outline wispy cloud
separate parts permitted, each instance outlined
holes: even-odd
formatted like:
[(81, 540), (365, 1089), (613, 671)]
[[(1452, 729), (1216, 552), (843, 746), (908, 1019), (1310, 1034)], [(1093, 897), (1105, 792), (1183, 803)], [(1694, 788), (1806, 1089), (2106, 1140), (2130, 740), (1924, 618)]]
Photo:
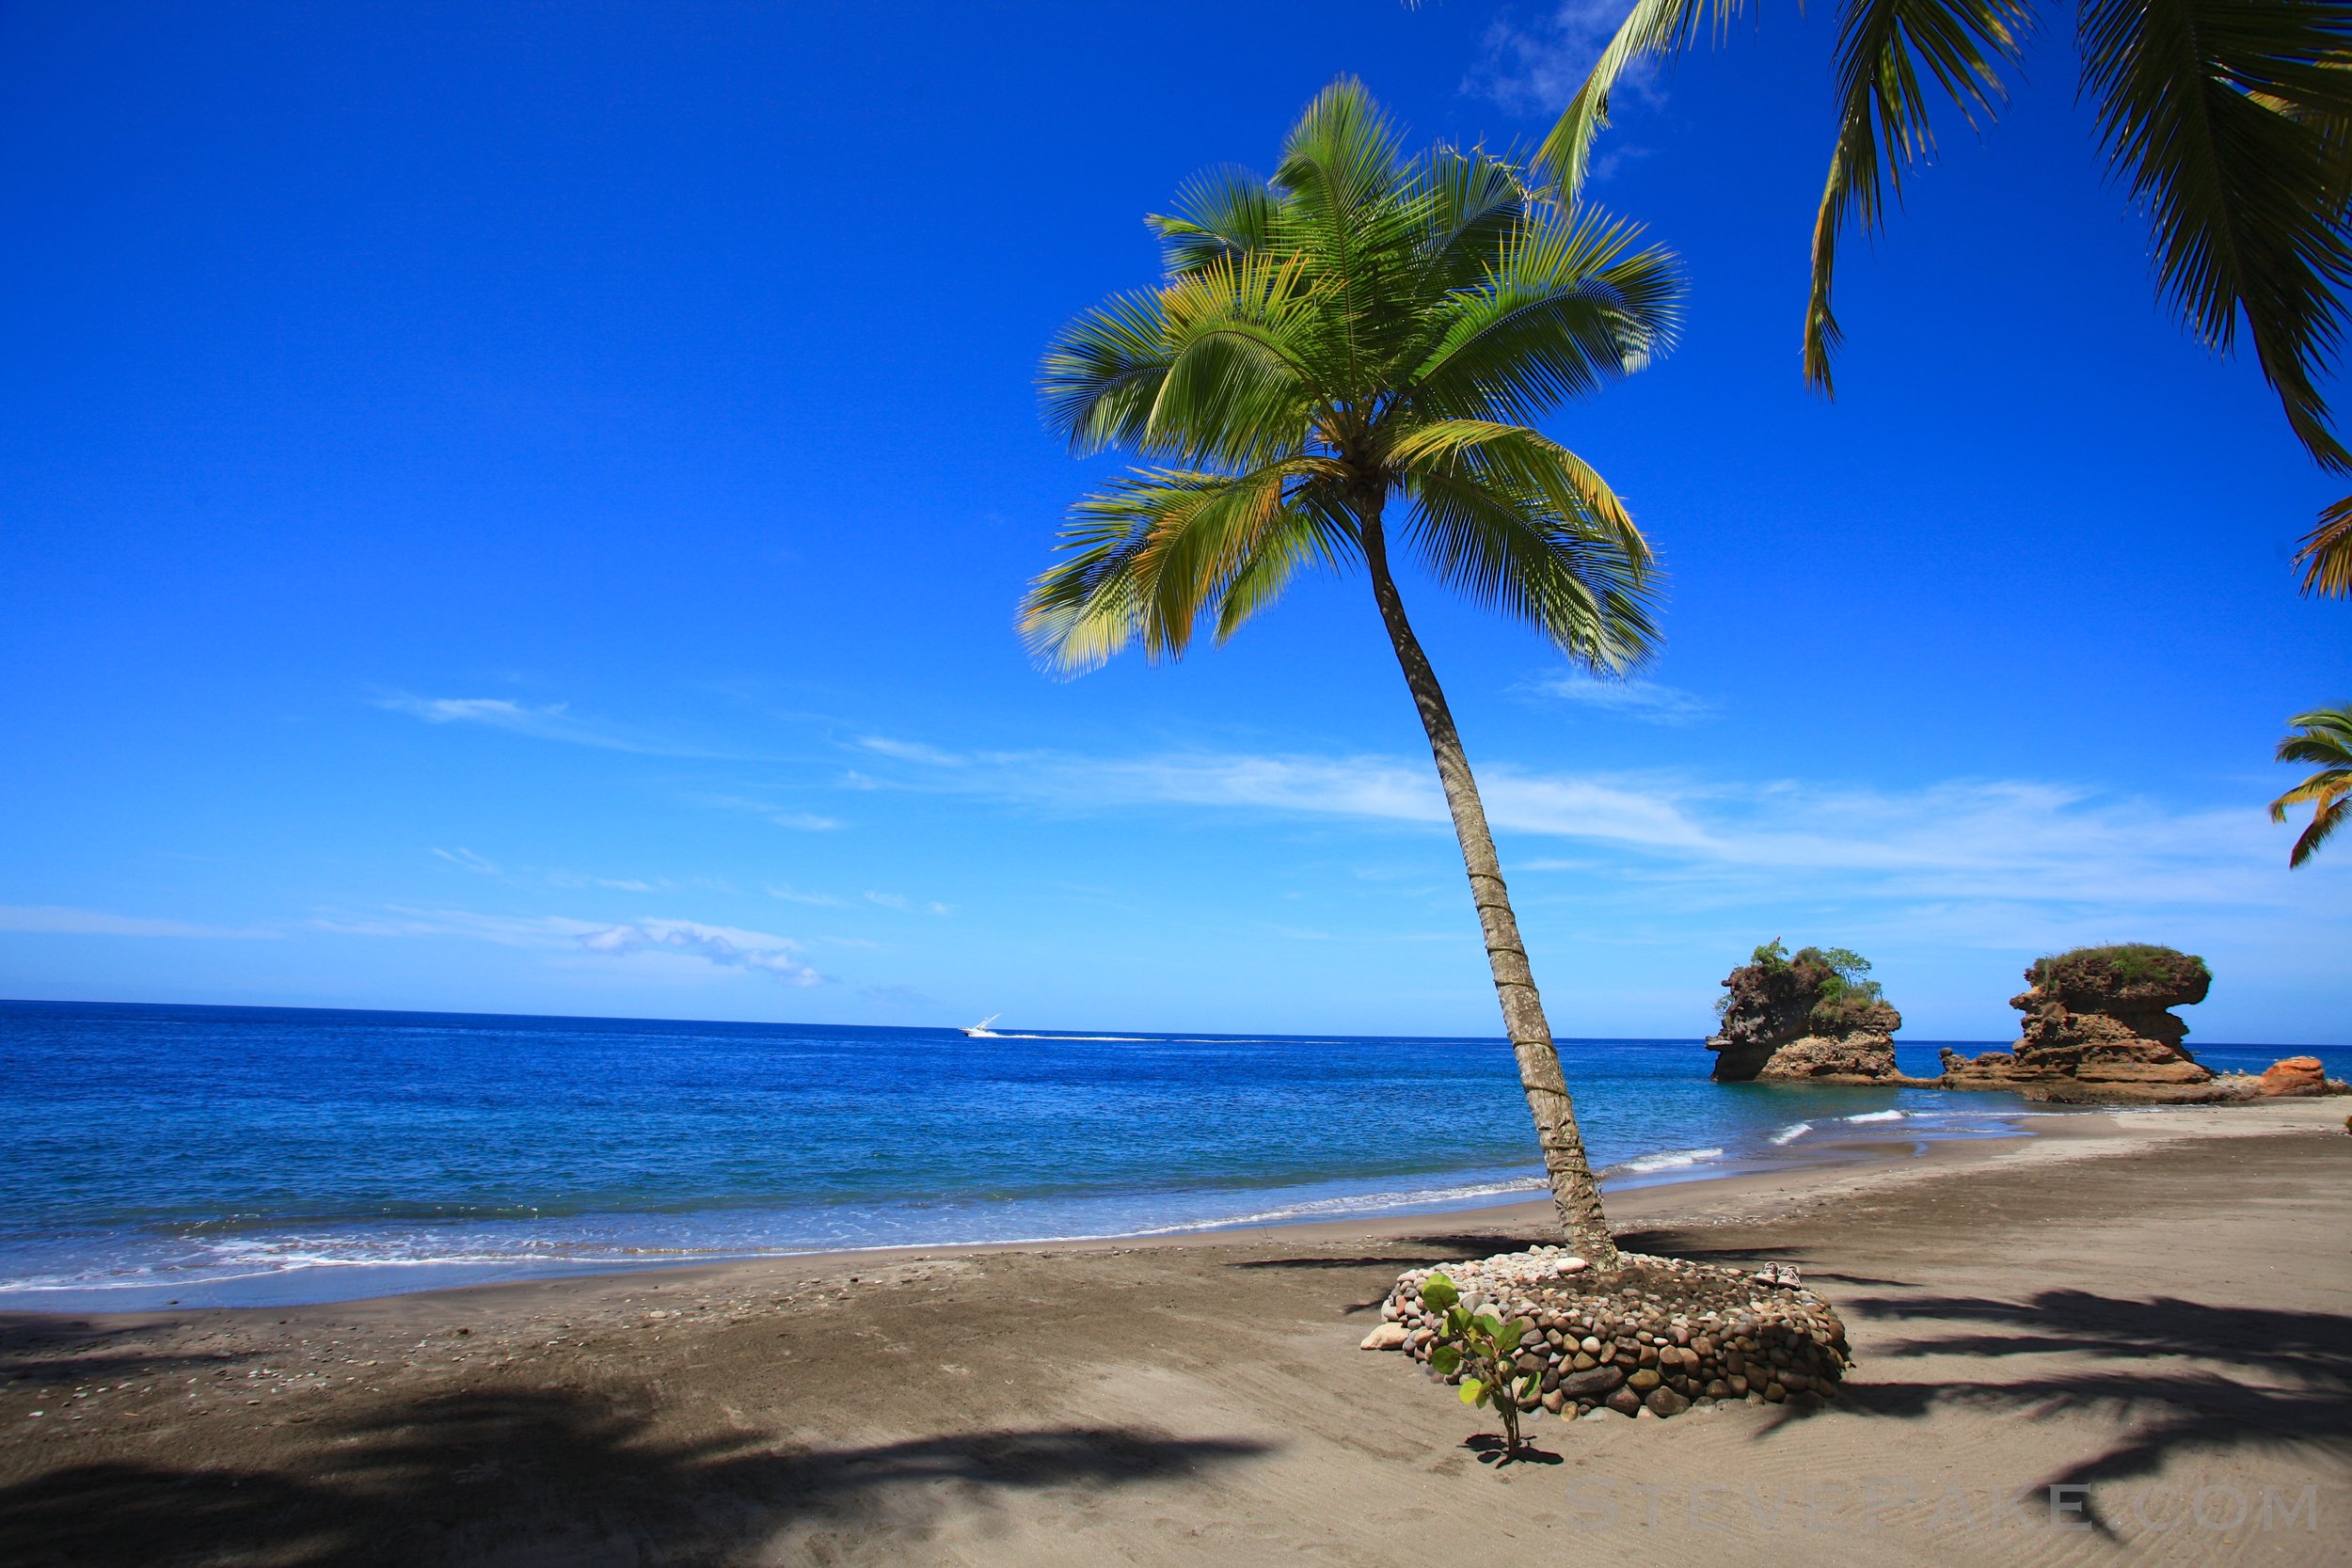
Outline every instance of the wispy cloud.
[(951, 913), (949, 906), (936, 901), (918, 902), (900, 895), (868, 890), (863, 895), (866, 900), (878, 906), (904, 912), (914, 912), (919, 909), (928, 912), (943, 916)]
[[(2135, 795), (2045, 780), (1955, 780), (1899, 790), (1780, 780), (1728, 781), (1679, 773), (1562, 775), (1486, 763), (1478, 772), (1488, 817), (1498, 832), (1585, 846), (1585, 854), (1529, 859), (1521, 870), (1560, 865), (1690, 902), (1765, 896), (1887, 899), (1971, 907), (1994, 902), (2111, 910), (2300, 907), (2311, 889), (2284, 878), (2282, 840), (2251, 806), (2185, 810)], [(1422, 825), (1442, 832), (1450, 817), (1427, 762), (1394, 758), (1197, 753), (1121, 758), (976, 752), (906, 769), (898, 785), (977, 794), (1074, 812), (1173, 805)]]
[(766, 889), (769, 895), (787, 901), (807, 905), (828, 907), (846, 907), (847, 900), (832, 895), (801, 891), (787, 886), (771, 885)]
[(435, 847), (431, 850), (433, 855), (462, 869), (478, 874), (496, 876), (501, 873), (498, 865), (469, 849), (460, 847), (454, 850)]
[(1518, 113), (1558, 113), (1566, 106), (1626, 16), (1620, 0), (1558, 0), (1541, 19), (1523, 26), (1506, 15), (1489, 27), (1479, 72), (1464, 85), (1467, 89), (1493, 99)]
[(392, 906), (380, 914), (356, 917), (322, 916), (310, 922), (315, 928), (338, 934), (389, 937), (453, 936), (507, 945), (623, 960), (642, 955), (685, 958), (716, 967), (759, 974), (787, 984), (803, 987), (822, 984), (826, 977), (800, 958), (801, 943), (771, 933), (678, 919), (658, 918), (617, 923), (583, 921), (563, 916), (511, 916), (446, 910), (422, 910)]
[(758, 799), (728, 794), (700, 794), (689, 797), (691, 803), (712, 809), (743, 812), (760, 816), (775, 825), (801, 832), (826, 832), (839, 829), (842, 825), (837, 819), (816, 814), (790, 809)]
[(124, 915), (105, 911), (57, 906), (0, 906), (0, 930), (34, 933), (215, 939), (253, 939), (277, 937), (282, 933), (265, 928), (230, 928), (174, 920)]
[(405, 714), (429, 723), (483, 726), (543, 740), (640, 754), (691, 758), (717, 758), (724, 754), (631, 733), (624, 728), (574, 714), (567, 704), (532, 705), (501, 698), (429, 698), (399, 693), (374, 699), (376, 707)]
[[(1559, 0), (1540, 19), (1523, 25), (1507, 14), (1489, 26), (1480, 62), (1462, 85), (1463, 90), (1491, 100), (1512, 113), (1531, 117), (1555, 117), (1569, 103), (1626, 16), (1623, 0)], [(1653, 104), (1664, 102), (1655, 68), (1643, 62), (1620, 78), (1619, 95), (1637, 94)], [(1617, 141), (1610, 142), (1593, 162), (1592, 178), (1606, 181), (1625, 157), (1639, 156), (1643, 150)]]
[(798, 944), (785, 939), (756, 932), (674, 920), (656, 920), (613, 926), (578, 938), (580, 946), (591, 953), (613, 955), (657, 952), (684, 954), (720, 967), (742, 969), (766, 974), (791, 985), (804, 987), (819, 985), (824, 977), (797, 958)]
[(1696, 694), (1677, 688), (1641, 680), (1612, 679), (1573, 673), (1555, 673), (1539, 677), (1523, 688), (1530, 693), (1649, 723), (1679, 727), (1714, 715), (1715, 705)]

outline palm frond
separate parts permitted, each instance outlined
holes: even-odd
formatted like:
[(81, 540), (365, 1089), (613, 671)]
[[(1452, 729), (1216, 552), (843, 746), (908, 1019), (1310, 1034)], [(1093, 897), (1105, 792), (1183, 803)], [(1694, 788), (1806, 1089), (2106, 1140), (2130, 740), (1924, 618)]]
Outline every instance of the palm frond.
[(2352, 8), (2336, 0), (2082, 0), (2080, 24), (2085, 80), (2113, 166), (2135, 202), (2147, 206), (2154, 233), (2158, 284), (2198, 337), (2217, 353), (2233, 349), (2241, 321), (2261, 369), (2297, 436), (2316, 460), (2334, 470), (2352, 469), (2352, 457), (2329, 430), (2329, 411), (2317, 385), (2333, 366), (2345, 327), (2342, 292), (2352, 282), (2352, 246), (2343, 223), (2343, 160), (2330, 130), (2352, 121), (2352, 75), (2339, 67), (2352, 41)]
[(1831, 359), (1842, 337), (1830, 306), (1837, 240), (1849, 220), (1867, 235), (1883, 228), (1888, 198), (1899, 201), (1904, 172), (1932, 155), (1935, 144), (1920, 72), (1921, 64), (1975, 129), (1991, 123), (2005, 94), (1994, 62), (2015, 62), (2027, 13), (2015, 0), (1846, 0), (1837, 47), (1838, 132), (1813, 235), (1811, 283), (1803, 343), (1805, 382), (1825, 395), (1833, 392)]
[[(1536, 153), (1534, 162), (1565, 199), (1576, 199), (1588, 171), (1592, 147), (1609, 121), (1610, 99), (1627, 71), (1648, 59), (1669, 59), (1686, 50), (1700, 35), (1709, 12), (1708, 0), (1637, 0)], [(1718, 0), (1712, 8), (1719, 35), (1742, 9), (1741, 0)]]
[(1390, 447), (1387, 460), (1404, 473), (1465, 473), (1485, 482), (1499, 482), (1512, 491), (1538, 498), (1553, 515), (1581, 517), (1609, 534), (1632, 562), (1646, 567), (1651, 551), (1617, 495), (1597, 470), (1570, 450), (1531, 429), (1484, 420), (1445, 419), (1418, 426), (1398, 436)]
[(1264, 253), (1211, 263), (1170, 283), (1156, 296), (1165, 340), (1172, 351), (1146, 420), (1128, 443), (1136, 449), (1191, 464), (1251, 467), (1298, 449), (1312, 415), (1325, 398), (1315, 365), (1324, 330), (1311, 280), (1295, 261)]
[(2314, 529), (2303, 539), (2293, 562), (2306, 568), (2300, 590), (2305, 594), (2335, 598), (2352, 595), (2352, 496), (2324, 509)]
[(2315, 811), (2312, 820), (2299, 836), (2290, 854), (2290, 870), (2298, 867), (2312, 857), (2352, 812), (2352, 800), (2337, 798)]
[(1066, 437), (1073, 453), (1083, 455), (1142, 440), (1172, 356), (1156, 293), (1120, 295), (1077, 318), (1059, 334), (1044, 356), (1039, 375), (1047, 423)]
[[(1069, 557), (1034, 579), (1021, 608), (1020, 626), (1026, 641), (1048, 665), (1071, 673), (1095, 668), (1127, 646), (1139, 643), (1151, 659), (1182, 657), (1200, 619), (1240, 580), (1262, 607), (1301, 561), (1329, 547), (1318, 542), (1322, 519), (1288, 504), (1285, 491), (1293, 481), (1314, 478), (1319, 467), (1313, 459), (1293, 459), (1240, 473), (1157, 468), (1124, 475), (1075, 504), (1057, 548)], [(1310, 540), (1304, 556), (1285, 535), (1303, 531)], [(1280, 558), (1270, 567), (1256, 558), (1269, 547)]]
[(1661, 246), (1632, 250), (1641, 230), (1590, 212), (1571, 221), (1564, 218), (1522, 225), (1506, 244), (1481, 288), (1457, 297), (1445, 335), (1410, 377), (1408, 400), (1431, 415), (1529, 424), (1557, 407), (1638, 368), (1672, 344), (1682, 287), (1677, 260)]
[(1276, 212), (1276, 197), (1263, 177), (1236, 166), (1224, 166), (1196, 176), (1180, 187), (1174, 214), (1148, 215), (1146, 223), (1161, 239), (1165, 267), (1171, 277), (1196, 272), (1216, 262), (1235, 261), (1265, 246)]
[(1470, 474), (1428, 471), (1407, 476), (1404, 487), (1414, 507), (1406, 535), (1432, 574), (1473, 602), (1533, 626), (1573, 660), (1601, 671), (1620, 672), (1646, 661), (1659, 636), (1649, 603), (1655, 587), (1646, 556), (1636, 558), (1624, 549), (1614, 531), (1581, 515), (1557, 515), (1535, 495)]

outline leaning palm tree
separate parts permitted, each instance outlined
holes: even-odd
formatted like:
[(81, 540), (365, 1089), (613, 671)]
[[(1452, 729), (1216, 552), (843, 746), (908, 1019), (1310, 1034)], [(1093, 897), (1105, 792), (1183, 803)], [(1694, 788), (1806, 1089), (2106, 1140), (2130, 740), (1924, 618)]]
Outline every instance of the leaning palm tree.
[(2318, 765), (2319, 770), (2272, 802), (2269, 813), (2274, 823), (2286, 821), (2288, 807), (2308, 802), (2313, 807), (2313, 817), (2290, 852), (2290, 867), (2303, 864), (2352, 812), (2352, 705), (2298, 714), (2289, 721), (2299, 731), (2280, 742), (2276, 755), (2280, 762)]
[(1116, 297), (1065, 327), (1044, 359), (1041, 379), (1049, 418), (1080, 454), (1119, 448), (1148, 461), (1075, 505), (1059, 546), (1066, 558), (1033, 581), (1021, 611), (1024, 633), (1051, 664), (1075, 673), (1138, 642), (1151, 658), (1180, 657), (1203, 621), (1220, 642), (1274, 602), (1300, 571), (1363, 572), (1427, 736), (1469, 876), (1498, 996), (1564, 1230), (1596, 1268), (1617, 1259), (1464, 747), (1441, 688), (1410, 625), (1391, 561), (1396, 544), (1449, 586), (1538, 630), (1568, 657), (1598, 670), (1622, 671), (1651, 651), (1652, 555), (1614, 492), (1587, 463), (1532, 426), (1562, 403), (1636, 369), (1669, 344), (1680, 289), (1671, 256), (1637, 245), (1638, 230), (1540, 199), (1519, 168), (1482, 150), (1440, 150), (1411, 160), (1360, 85), (1343, 78), (1319, 95), (1295, 125), (1271, 181), (1229, 168), (1196, 179), (1181, 191), (1175, 214), (1148, 219), (1163, 243), (1167, 278), (1158, 288)]
[[(2076, 29), (2083, 96), (2093, 104), (2112, 172), (2150, 219), (2159, 287), (2198, 339), (2218, 354), (2232, 350), (2241, 327), (2296, 437), (2325, 468), (2352, 472), (2319, 388), (2344, 341), (2352, 241), (2352, 5), (2344, 0), (2078, 0)], [(1806, 382), (1827, 395), (1841, 331), (1830, 305), (1837, 244), (1850, 224), (1867, 235), (1881, 228), (1907, 173), (1933, 155), (1932, 99), (1945, 98), (1973, 128), (1995, 117), (2036, 17), (2031, 0), (1841, 0), (1836, 67), (1836, 131), (1813, 232), (1811, 289), (1804, 323), (1803, 361)], [(1721, 37), (1743, 0), (1637, 0), (1540, 150), (1540, 162), (1573, 198), (1619, 80), (1639, 62), (1675, 57), (1710, 31)], [(2352, 594), (2352, 497), (2328, 509), (2297, 555), (2306, 593)]]

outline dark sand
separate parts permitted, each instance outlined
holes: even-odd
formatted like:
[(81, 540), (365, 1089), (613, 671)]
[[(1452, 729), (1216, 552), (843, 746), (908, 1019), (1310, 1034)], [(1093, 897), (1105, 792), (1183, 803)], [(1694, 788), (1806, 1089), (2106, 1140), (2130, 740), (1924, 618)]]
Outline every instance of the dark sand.
[(1551, 1461), (1495, 1470), (1463, 1442), (1486, 1425), (1400, 1356), (1357, 1351), (1396, 1271), (1543, 1237), (1535, 1206), (1128, 1243), (810, 1259), (487, 1288), (306, 1308), (0, 1320), (0, 1564), (1332, 1563), (1721, 1563), (2346, 1562), (2352, 1553), (2352, 1147), (2340, 1101), (2045, 1121), (2055, 1136), (1934, 1148), (1926, 1158), (1622, 1194), (1611, 1205), (1630, 1247), (1707, 1259), (1794, 1261), (1848, 1316), (1858, 1358), (1844, 1399), (1818, 1414), (1744, 1404), (1660, 1420), (1534, 1421)]

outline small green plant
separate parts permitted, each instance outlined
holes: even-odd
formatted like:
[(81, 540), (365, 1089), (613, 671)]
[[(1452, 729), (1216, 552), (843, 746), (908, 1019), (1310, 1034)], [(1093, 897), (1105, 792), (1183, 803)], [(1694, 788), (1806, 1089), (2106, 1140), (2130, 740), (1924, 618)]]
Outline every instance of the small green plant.
[(1519, 1322), (1502, 1323), (1484, 1311), (1474, 1315), (1460, 1306), (1458, 1289), (1440, 1272), (1425, 1277), (1420, 1291), (1423, 1305), (1442, 1314), (1430, 1361), (1431, 1370), (1441, 1377), (1460, 1373), (1459, 1397), (1466, 1405), (1495, 1408), (1504, 1427), (1505, 1449), (1501, 1463), (1509, 1463), (1522, 1452), (1518, 1415), (1537, 1404), (1540, 1394), (1539, 1374), (1518, 1371), (1514, 1364), (1524, 1331)]

